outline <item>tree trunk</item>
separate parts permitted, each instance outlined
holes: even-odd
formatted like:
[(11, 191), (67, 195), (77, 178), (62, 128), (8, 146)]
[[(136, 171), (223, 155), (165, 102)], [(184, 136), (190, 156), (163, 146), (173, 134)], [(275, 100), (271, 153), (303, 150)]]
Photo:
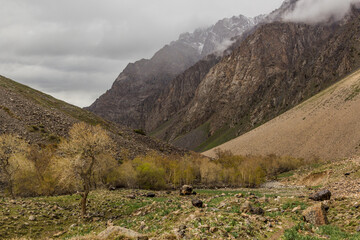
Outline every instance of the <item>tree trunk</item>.
[(11, 179), (10, 175), (8, 175), (8, 180), (9, 178), (7, 189), (11, 198), (14, 199), (15, 197), (13, 189), (13, 181)]
[(12, 199), (15, 199), (15, 196), (14, 195), (12, 181), (10, 184), (9, 182), (8, 190), (10, 195)]
[(82, 217), (84, 218), (86, 214), (87, 201), (88, 193), (89, 195), (89, 190), (85, 190), (85, 191), (82, 195), (81, 203), (82, 213)]

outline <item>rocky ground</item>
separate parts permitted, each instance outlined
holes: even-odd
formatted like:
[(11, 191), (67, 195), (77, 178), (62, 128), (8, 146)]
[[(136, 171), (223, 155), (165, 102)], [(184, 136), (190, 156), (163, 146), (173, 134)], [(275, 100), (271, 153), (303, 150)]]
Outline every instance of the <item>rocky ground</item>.
[[(279, 176), (279, 181), (265, 184), (263, 188), (253, 189), (235, 189), (195, 190), (198, 194), (180, 196), (179, 191), (163, 191), (153, 192), (155, 196), (144, 190), (98, 190), (91, 193), (89, 201), (89, 216), (84, 220), (80, 217), (79, 194), (51, 197), (19, 198), (13, 200), (6, 198), (1, 198), (0, 213), (0, 239), (132, 239), (118, 236), (119, 232), (139, 239), (290, 239), (360, 239), (360, 219), (358, 191), (355, 184), (359, 179), (356, 166), (358, 162), (355, 158), (342, 162), (317, 165), (309, 168), (287, 173)], [(329, 200), (322, 201), (320, 206), (318, 201), (308, 199), (310, 195), (327, 187), (333, 192)], [(322, 182), (311, 177), (317, 174), (326, 177)], [(314, 183), (320, 184), (299, 185), (309, 180)], [(324, 172), (333, 171), (328, 175), (318, 174)], [(308, 222), (304, 222), (304, 213)], [(318, 226), (322, 221), (326, 225)], [(315, 210), (307, 208), (315, 206)]]

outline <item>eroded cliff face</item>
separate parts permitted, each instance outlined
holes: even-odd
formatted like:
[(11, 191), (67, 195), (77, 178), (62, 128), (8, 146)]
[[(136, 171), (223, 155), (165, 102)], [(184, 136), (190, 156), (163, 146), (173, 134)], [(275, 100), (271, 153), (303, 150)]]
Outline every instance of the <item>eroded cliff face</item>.
[(345, 19), (337, 23), (313, 25), (277, 22), (264, 25), (260, 27), (244, 41), (240, 45), (232, 54), (222, 59), (217, 65), (213, 67), (199, 85), (194, 96), (182, 114), (169, 120), (162, 135), (164, 139), (172, 142), (177, 145), (199, 150), (203, 150), (242, 134), (247, 131), (289, 109), (333, 83), (359, 66), (360, 50), (360, 29), (359, 10), (353, 9), (352, 13)]
[(187, 106), (194, 97), (196, 90), (201, 81), (213, 66), (214, 66), (219, 62), (221, 58), (216, 55), (210, 55), (198, 62), (193, 66), (188, 69), (183, 73), (179, 75), (162, 91), (160, 95), (156, 100), (152, 109), (146, 121), (146, 129), (150, 130), (154, 130), (154, 129), (170, 119), (175, 115), (179, 115), (183, 108)]

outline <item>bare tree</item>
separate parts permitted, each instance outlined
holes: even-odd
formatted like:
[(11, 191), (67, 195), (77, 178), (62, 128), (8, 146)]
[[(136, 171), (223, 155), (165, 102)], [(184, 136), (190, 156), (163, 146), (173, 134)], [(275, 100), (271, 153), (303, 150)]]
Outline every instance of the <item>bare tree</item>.
[(61, 182), (69, 185), (74, 184), (81, 188), (82, 194), (81, 204), (82, 214), (83, 218), (86, 214), (87, 198), (92, 186), (98, 182), (109, 170), (117, 165), (117, 163), (113, 156), (114, 156), (113, 148), (114, 144), (112, 140), (108, 135), (106, 131), (99, 126), (93, 126), (82, 123), (78, 123), (73, 126), (69, 132), (69, 139), (63, 140), (60, 144), (58, 149), (59, 153), (62, 157), (63, 168), (58, 170), (62, 172)]
[(19, 165), (15, 161), (18, 156), (25, 153), (27, 148), (27, 143), (23, 140), (13, 135), (9, 134), (0, 135), (0, 175), (2, 180), (6, 185), (6, 187), (11, 197), (14, 198), (14, 177), (19, 169)]

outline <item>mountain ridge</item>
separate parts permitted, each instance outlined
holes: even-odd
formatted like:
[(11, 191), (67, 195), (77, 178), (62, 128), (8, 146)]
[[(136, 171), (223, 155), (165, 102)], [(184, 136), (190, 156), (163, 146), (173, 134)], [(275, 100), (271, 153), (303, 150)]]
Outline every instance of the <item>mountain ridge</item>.
[(31, 88), (4, 77), (0, 75), (0, 126), (1, 124), (0, 134), (11, 133), (21, 137), (32, 143), (43, 145), (51, 144), (55, 144), (63, 137), (67, 137), (68, 132), (74, 123), (82, 121), (92, 125), (99, 125), (106, 129), (110, 135), (117, 144), (117, 153), (124, 151), (128, 152), (129, 157), (134, 157), (140, 154), (144, 154), (151, 151), (156, 151), (165, 154), (183, 154), (187, 152), (167, 144), (149, 137), (134, 133), (134, 131), (125, 127), (111, 123), (88, 111), (54, 98), (37, 90)]
[[(311, 25), (300, 23), (278, 22), (262, 25), (242, 43), (239, 47), (213, 67), (199, 85), (194, 98), (187, 107), (186, 113), (176, 120), (174, 125), (169, 124), (167, 132), (167, 140), (179, 146), (184, 146), (201, 151), (240, 135), (273, 118), (335, 82), (359, 66), (359, 35), (360, 28), (359, 9), (353, 9), (351, 16), (338, 23)], [(200, 144), (196, 143), (199, 134), (206, 140)], [(210, 142), (205, 142), (214, 136)]]
[[(91, 111), (109, 120), (129, 126), (133, 128), (142, 128), (146, 130), (146, 121), (153, 106), (162, 92), (175, 77), (183, 72), (211, 53), (221, 52), (232, 44), (231, 38), (242, 34), (251, 28), (263, 19), (263, 17), (249, 18), (241, 15), (237, 17), (227, 18), (219, 21), (211, 27), (204, 29), (198, 29), (191, 33), (185, 33), (181, 34), (178, 40), (166, 45), (161, 49), (149, 60), (143, 59), (134, 63), (130, 63), (117, 78), (110, 89), (96, 100), (92, 105), (87, 108)], [(221, 46), (220, 50), (217, 46)]]

